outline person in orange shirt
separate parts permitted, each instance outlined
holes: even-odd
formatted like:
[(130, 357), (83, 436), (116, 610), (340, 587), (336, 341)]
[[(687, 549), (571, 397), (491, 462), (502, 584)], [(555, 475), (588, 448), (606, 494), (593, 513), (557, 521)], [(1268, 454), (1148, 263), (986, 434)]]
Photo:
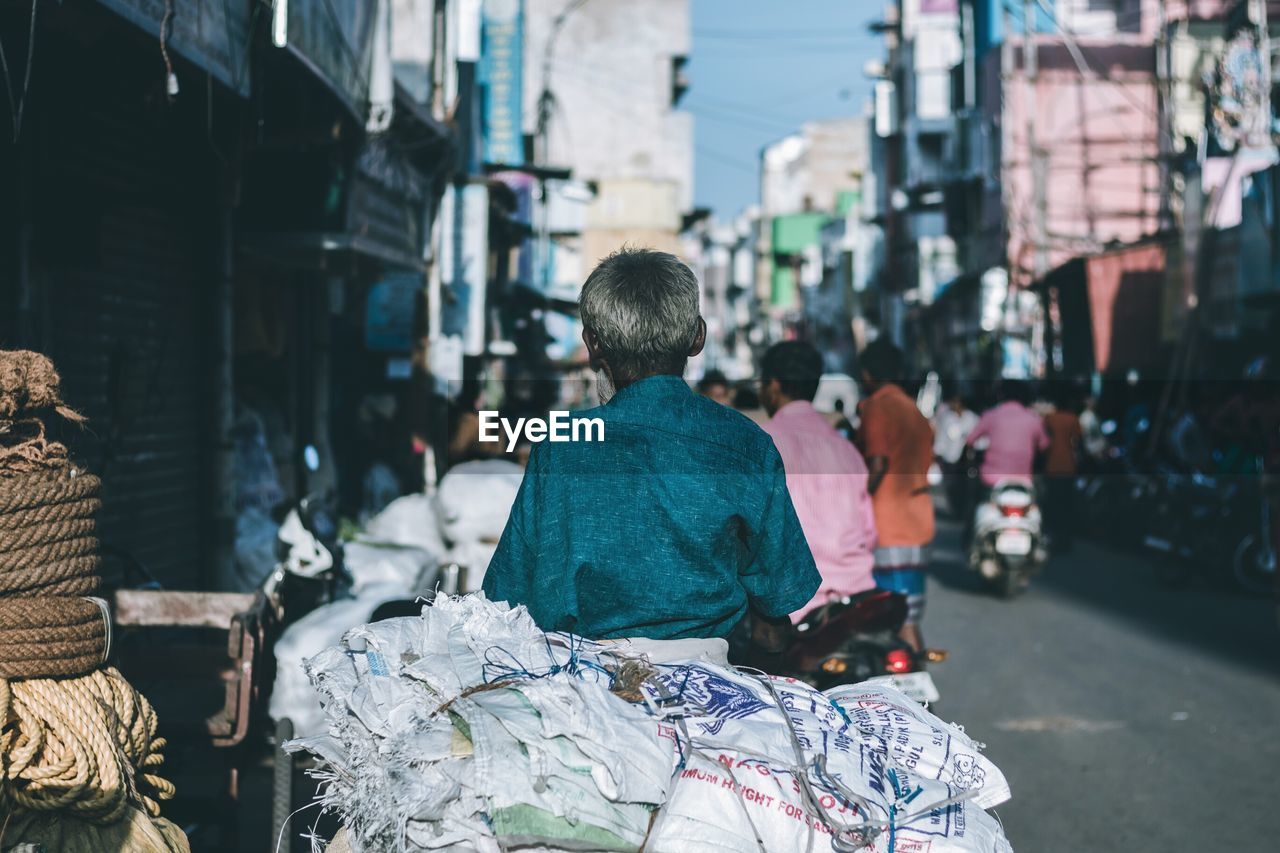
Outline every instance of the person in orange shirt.
[(913, 399), (897, 383), (905, 368), (903, 353), (888, 340), (879, 339), (867, 346), (859, 356), (860, 378), (868, 394), (859, 407), (860, 419), (859, 443), (869, 469), (869, 484), (878, 535), (874, 575), (877, 586), (904, 594), (908, 602), (908, 618), (901, 632), (904, 640), (918, 650), (924, 648), (920, 627), (925, 601), (925, 574), (929, 548), (935, 534), (934, 507), (929, 491), (928, 472), (933, 460), (933, 430)]
[(1074, 397), (1067, 388), (1055, 395), (1055, 409), (1044, 417), (1045, 428), (1049, 436), (1049, 443), (1046, 454), (1044, 472), (1046, 476), (1045, 511), (1046, 524), (1055, 549), (1064, 552), (1070, 549), (1073, 534), (1074, 518), (1074, 480), (1078, 472), (1080, 447), (1084, 436)]

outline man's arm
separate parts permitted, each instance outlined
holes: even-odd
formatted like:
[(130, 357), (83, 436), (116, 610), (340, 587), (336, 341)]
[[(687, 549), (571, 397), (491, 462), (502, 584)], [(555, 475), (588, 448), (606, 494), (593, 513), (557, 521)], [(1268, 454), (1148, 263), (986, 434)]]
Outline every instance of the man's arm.
[(740, 579), (754, 612), (772, 621), (780, 620), (809, 602), (819, 587), (821, 580), (788, 492), (781, 458), (774, 447), (769, 447), (770, 458), (762, 486), (767, 490), (764, 510), (755, 532), (757, 546), (751, 560), (740, 574)]
[(888, 472), (889, 462), (889, 445), (886, 426), (878, 412), (870, 406), (865, 406), (863, 412), (861, 425), (862, 429), (862, 450), (868, 469), (868, 492), (874, 495), (880, 486)]
[(874, 495), (884, 479), (888, 471), (888, 456), (871, 456), (867, 459), (868, 471), (868, 482), (867, 487), (870, 494)]

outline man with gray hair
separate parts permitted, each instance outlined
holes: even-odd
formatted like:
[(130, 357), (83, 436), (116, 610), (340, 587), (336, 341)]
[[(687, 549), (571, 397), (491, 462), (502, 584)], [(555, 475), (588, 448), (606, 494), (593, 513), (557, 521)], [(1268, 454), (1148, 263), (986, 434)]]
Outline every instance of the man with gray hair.
[(584, 342), (599, 380), (602, 406), (579, 414), (604, 421), (604, 441), (536, 444), (508, 522), (482, 586), (490, 599), (525, 605), (543, 630), (569, 631), (594, 639), (641, 637), (656, 639), (742, 637), (750, 613), (757, 638), (777, 634), (760, 626), (786, 625), (788, 614), (808, 602), (821, 581), (788, 494), (782, 461), (769, 436), (743, 415), (694, 393), (681, 377), (688, 358), (701, 352), (707, 330), (698, 308), (698, 284), (690, 269), (669, 253), (625, 248), (602, 261), (586, 280), (580, 298)]

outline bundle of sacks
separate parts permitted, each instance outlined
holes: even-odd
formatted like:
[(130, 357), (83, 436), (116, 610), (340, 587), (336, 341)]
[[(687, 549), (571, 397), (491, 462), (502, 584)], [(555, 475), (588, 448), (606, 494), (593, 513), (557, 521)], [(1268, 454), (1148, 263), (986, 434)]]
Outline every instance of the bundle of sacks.
[(455, 562), (467, 567), (463, 591), (478, 590), (503, 530), (523, 474), (521, 466), (502, 460), (484, 460), (457, 465), (444, 477), (436, 495), (414, 494), (396, 499), (368, 522), (356, 540), (344, 546), (344, 561), (353, 581), (352, 597), (321, 606), (289, 627), (274, 647), (278, 670), (270, 701), (270, 714), (276, 721), (288, 717), (298, 735), (324, 731), (324, 718), (314, 692), (302, 668), (303, 660), (336, 643), (348, 629), (368, 621), (379, 607), (387, 602), (433, 595), (437, 585), (440, 565)]
[(1011, 850), (998, 823), (985, 811), (1010, 797), (1004, 777), (963, 732), (935, 717), (892, 688), (859, 684), (820, 693), (799, 682), (729, 668), (712, 655), (643, 654), (664, 644), (598, 643), (540, 631), (526, 612), (476, 596), (441, 598), (418, 617), (389, 620), (356, 628), (305, 666), (323, 701), (329, 731), (286, 744), (319, 757), (325, 805), (343, 818), (345, 843), (358, 852), (393, 849), (496, 851), (515, 848), (627, 851), (906, 851), (1006, 853)]

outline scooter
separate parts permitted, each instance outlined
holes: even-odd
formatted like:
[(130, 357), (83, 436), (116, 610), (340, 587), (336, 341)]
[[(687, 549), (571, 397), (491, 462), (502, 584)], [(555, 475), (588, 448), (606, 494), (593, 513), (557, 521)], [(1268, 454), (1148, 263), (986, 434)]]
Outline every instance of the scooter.
[(1012, 598), (1025, 589), (1032, 574), (1042, 568), (1048, 557), (1047, 545), (1043, 532), (1041, 515), (1032, 484), (1022, 480), (1002, 480), (992, 488), (989, 497), (976, 508), (973, 533), (969, 554), (970, 568), (977, 571), (985, 581), (1006, 598)]
[(923, 669), (927, 662), (939, 662), (948, 658), (945, 651), (933, 649), (917, 652), (900, 638), (899, 633), (907, 614), (906, 597), (893, 591), (875, 589), (834, 600), (812, 611), (794, 627), (786, 657), (786, 671), (821, 690), (840, 685), (882, 679), (920, 703), (937, 703), (939, 695), (931, 675)]

